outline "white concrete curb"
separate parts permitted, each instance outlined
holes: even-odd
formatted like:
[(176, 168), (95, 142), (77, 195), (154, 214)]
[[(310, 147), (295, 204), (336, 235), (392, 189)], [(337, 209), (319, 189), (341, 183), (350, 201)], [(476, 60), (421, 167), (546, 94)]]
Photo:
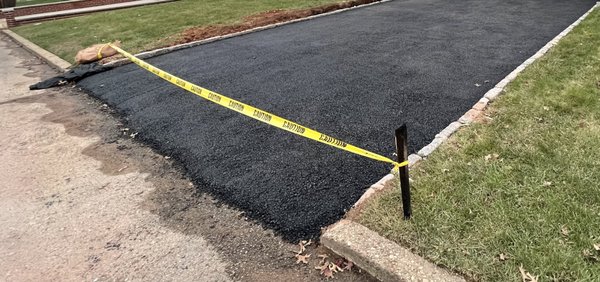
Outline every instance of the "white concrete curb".
[[(321, 243), (330, 250), (353, 261), (358, 266), (382, 281), (448, 281), (455, 276), (436, 267), (440, 274), (429, 276), (424, 276), (423, 268), (411, 268), (412, 262), (425, 260), (395, 243), (388, 240), (358, 223), (347, 220), (342, 220), (324, 230), (321, 237)], [(424, 147), (415, 154), (408, 156), (410, 169), (421, 161), (425, 159), (451, 136), (462, 127), (468, 125), (482, 115), (487, 105), (504, 93), (505, 87), (530, 65), (545, 54), (596, 8), (600, 6), (600, 1), (597, 4), (543, 47), (535, 54), (520, 65), (490, 90), (468, 111), (457, 121), (453, 122), (437, 134), (432, 142)], [(371, 186), (355, 204), (354, 209), (364, 203), (378, 191), (391, 186), (387, 183), (395, 180), (394, 174), (388, 174), (379, 181)], [(426, 269), (432, 269), (428, 261), (422, 264)], [(389, 249), (398, 249), (395, 253), (390, 254)], [(386, 253), (388, 257), (382, 258)], [(432, 274), (431, 271), (424, 274)]]
[(391, 241), (382, 237), (375, 232), (355, 222), (348, 220), (342, 220), (334, 225), (329, 227), (327, 232), (321, 238), (321, 243), (327, 246), (331, 250), (351, 261), (376, 278), (382, 281), (421, 281), (460, 282), (464, 282), (465, 279), (444, 269), (438, 267), (432, 263)]
[(55, 55), (13, 32), (7, 29), (2, 31), (11, 38), (18, 44), (43, 60), (47, 63), (52, 67), (62, 72), (66, 72), (71, 65), (71, 64)]

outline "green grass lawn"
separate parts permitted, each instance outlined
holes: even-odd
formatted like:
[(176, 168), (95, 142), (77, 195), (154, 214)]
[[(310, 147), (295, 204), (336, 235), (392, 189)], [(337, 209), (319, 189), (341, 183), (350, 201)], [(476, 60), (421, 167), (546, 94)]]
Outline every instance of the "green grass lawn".
[(16, 6), (21, 6), (32, 5), (43, 4), (52, 3), (66, 1), (68, 0), (17, 0), (16, 2)]
[(544, 57), (528, 68), (508, 87), (507, 93), (492, 104), (489, 113), (492, 119), (488, 124), (476, 124), (462, 129), (428, 159), (412, 171), (414, 218), (410, 221), (401, 220), (401, 199), (398, 191), (390, 191), (370, 202), (358, 219), (363, 224), (434, 262), (481, 281), (521, 281), (520, 266), (531, 275), (540, 277), (540, 281), (600, 281), (600, 251), (594, 249), (594, 243), (600, 250), (600, 9), (596, 9), (586, 20)]
[(179, 33), (188, 28), (200, 26), (233, 24), (241, 22), (244, 17), (263, 12), (278, 9), (299, 9), (313, 7), (331, 3), (344, 2), (340, 0), (205, 0), (181, 0), (169, 3), (99, 13), (78, 17), (21, 26), (13, 29), (17, 33), (64, 59), (70, 62), (74, 62), (74, 57), (78, 50), (94, 44), (116, 40), (121, 40), (125, 49), (132, 52), (137, 52), (167, 45), (177, 39)]

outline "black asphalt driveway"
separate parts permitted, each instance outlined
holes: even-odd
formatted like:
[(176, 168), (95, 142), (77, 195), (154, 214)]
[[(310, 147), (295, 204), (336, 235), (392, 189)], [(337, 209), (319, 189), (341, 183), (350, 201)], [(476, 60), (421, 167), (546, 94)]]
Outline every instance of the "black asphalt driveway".
[[(594, 5), (596, 0), (467, 0), (463, 1), (437, 0), (398, 0), (216, 42), (152, 58), (149, 62), (189, 81), (362, 147), (391, 157), (394, 150), (393, 130), (403, 123), (409, 125), (410, 151), (415, 152), (433, 139), (434, 135), (469, 109), (490, 88)], [(343, 152), (291, 134), (250, 119), (201, 99), (169, 84), (134, 65), (130, 64), (83, 80), (79, 85), (118, 111), (143, 141), (180, 162), (201, 189), (242, 210), (289, 240), (313, 237), (325, 226), (338, 220), (362, 194), (366, 188), (387, 173), (391, 166)]]

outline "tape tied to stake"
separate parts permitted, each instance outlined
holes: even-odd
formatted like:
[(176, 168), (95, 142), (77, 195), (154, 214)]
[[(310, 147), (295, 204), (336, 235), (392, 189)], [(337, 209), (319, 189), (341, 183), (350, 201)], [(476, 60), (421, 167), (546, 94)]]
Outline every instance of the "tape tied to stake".
[(139, 66), (169, 82), (198, 96), (229, 109), (270, 125), (321, 143), (365, 157), (394, 165), (394, 169), (406, 166), (408, 165), (408, 160), (400, 163), (386, 157), (355, 146), (343, 141), (275, 115), (220, 94), (201, 87), (177, 77), (151, 65), (116, 46), (110, 44), (106, 44)]

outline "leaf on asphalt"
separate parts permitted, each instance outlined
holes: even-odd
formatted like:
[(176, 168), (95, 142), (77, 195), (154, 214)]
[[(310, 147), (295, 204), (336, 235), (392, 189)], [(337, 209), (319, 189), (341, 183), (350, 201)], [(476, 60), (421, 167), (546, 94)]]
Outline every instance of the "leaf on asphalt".
[(311, 255), (310, 254), (306, 255), (296, 254), (295, 256), (297, 260), (296, 263), (297, 264), (303, 262), (301, 263), (308, 264), (308, 259), (309, 259)]
[(538, 282), (538, 276), (535, 276), (525, 270), (522, 265), (518, 267), (520, 268), (519, 269), (522, 279), (523, 282)]

